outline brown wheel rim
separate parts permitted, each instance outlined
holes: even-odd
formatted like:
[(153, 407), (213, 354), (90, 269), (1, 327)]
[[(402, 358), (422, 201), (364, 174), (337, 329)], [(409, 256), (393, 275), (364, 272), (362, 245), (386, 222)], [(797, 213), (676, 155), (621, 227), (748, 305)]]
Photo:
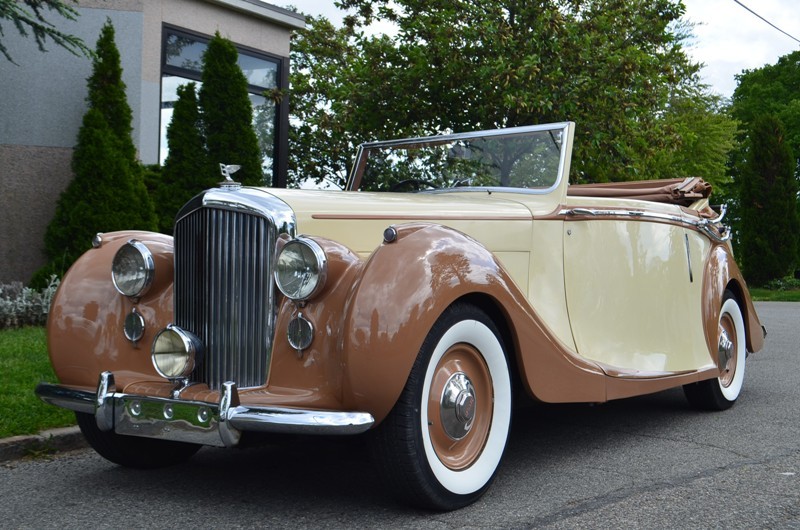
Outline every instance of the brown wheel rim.
[(429, 434), (434, 451), (444, 466), (456, 471), (468, 468), (479, 458), (486, 444), (492, 423), (494, 392), (490, 372), (480, 352), (471, 345), (464, 343), (459, 343), (450, 347), (437, 363), (433, 376), (427, 405)]
[(726, 388), (730, 386), (735, 377), (738, 358), (738, 348), (736, 330), (734, 322), (730, 314), (726, 312), (720, 316), (719, 331), (719, 367), (720, 373), (719, 380), (721, 385)]

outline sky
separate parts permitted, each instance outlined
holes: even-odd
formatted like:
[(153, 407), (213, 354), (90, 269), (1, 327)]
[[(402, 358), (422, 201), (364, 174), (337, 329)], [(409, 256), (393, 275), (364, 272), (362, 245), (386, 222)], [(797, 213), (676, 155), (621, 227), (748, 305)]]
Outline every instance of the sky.
[[(687, 50), (694, 61), (705, 64), (700, 73), (703, 82), (709, 85), (712, 91), (729, 98), (736, 87), (735, 75), (746, 69), (752, 69), (775, 63), (782, 56), (800, 49), (800, 43), (782, 33), (754, 15), (733, 0), (684, 0), (686, 11), (685, 19), (694, 24), (694, 38), (687, 43)], [(800, 40), (800, 2), (796, 0), (739, 0), (745, 5), (782, 30)], [(335, 8), (332, 1), (316, 0), (291, 0), (291, 4), (295, 6), (302, 12), (313, 15), (324, 15), (336, 24), (341, 22), (343, 12)], [(287, 5), (275, 0), (267, 0), (274, 4)]]

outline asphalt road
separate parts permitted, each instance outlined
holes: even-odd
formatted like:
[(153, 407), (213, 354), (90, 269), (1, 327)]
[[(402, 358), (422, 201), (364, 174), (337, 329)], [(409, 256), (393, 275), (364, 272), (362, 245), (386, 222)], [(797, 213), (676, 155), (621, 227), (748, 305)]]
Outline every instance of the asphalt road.
[(769, 333), (764, 351), (748, 359), (745, 387), (737, 405), (723, 413), (700, 413), (689, 409), (680, 390), (596, 406), (538, 406), (516, 412), (511, 439), (498, 477), (488, 494), (472, 507), (448, 514), (420, 512), (396, 504), (382, 492), (359, 440), (290, 440), (280, 444), (242, 450), (202, 449), (188, 464), (164, 470), (141, 472), (115, 467), (87, 449), (44, 459), (15, 461), (0, 466), (0, 528), (325, 527), (398, 528), (800, 528), (800, 383), (797, 356), (800, 304), (762, 303), (756, 305)]

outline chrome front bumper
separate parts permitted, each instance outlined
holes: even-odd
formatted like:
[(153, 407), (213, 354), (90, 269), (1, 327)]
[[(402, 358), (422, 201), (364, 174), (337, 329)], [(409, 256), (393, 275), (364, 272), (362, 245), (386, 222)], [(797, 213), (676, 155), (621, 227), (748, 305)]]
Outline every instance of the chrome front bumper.
[(94, 415), (100, 429), (121, 434), (231, 448), (239, 443), (242, 432), (249, 431), (281, 433), (345, 435), (363, 433), (375, 423), (370, 413), (296, 409), (281, 407), (253, 407), (241, 405), (236, 385), (232, 382), (224, 383), (218, 404), (136, 395), (116, 392), (113, 373), (102, 372), (96, 393), (72, 389), (59, 385), (40, 383), (35, 392), (44, 402), (75, 411)]

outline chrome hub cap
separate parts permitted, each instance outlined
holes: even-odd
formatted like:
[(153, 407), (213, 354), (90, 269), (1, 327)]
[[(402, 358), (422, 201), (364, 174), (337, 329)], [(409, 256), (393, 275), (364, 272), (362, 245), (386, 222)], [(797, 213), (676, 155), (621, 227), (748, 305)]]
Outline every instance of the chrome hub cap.
[(722, 329), (720, 335), (718, 348), (719, 364), (724, 370), (727, 366), (729, 361), (733, 356), (734, 343), (729, 338), (726, 330)]
[(459, 440), (465, 437), (472, 427), (476, 410), (476, 399), (474, 387), (465, 372), (457, 372), (450, 377), (444, 387), (440, 403), (440, 414), (443, 428), (446, 434), (454, 440)]

